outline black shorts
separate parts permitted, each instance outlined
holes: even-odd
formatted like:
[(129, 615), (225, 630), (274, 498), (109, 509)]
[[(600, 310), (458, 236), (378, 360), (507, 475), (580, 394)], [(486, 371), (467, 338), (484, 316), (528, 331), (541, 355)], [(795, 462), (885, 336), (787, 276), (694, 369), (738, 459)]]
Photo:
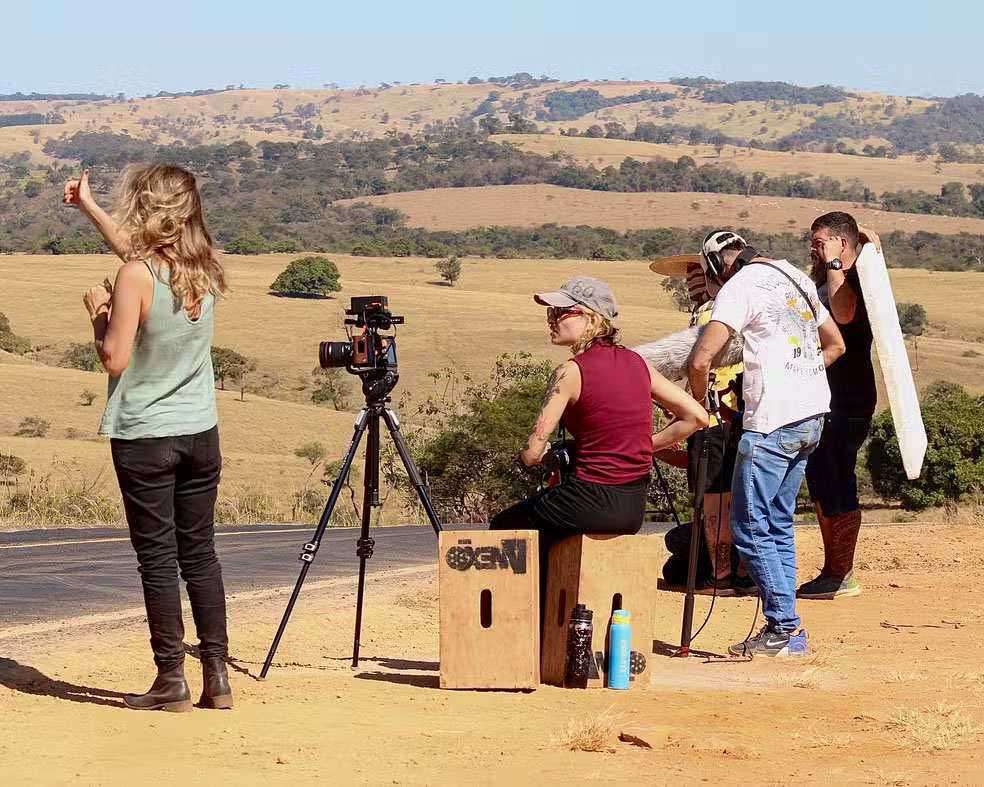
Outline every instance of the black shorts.
[(553, 540), (580, 533), (637, 533), (641, 528), (645, 512), (649, 475), (625, 484), (612, 485), (596, 483), (574, 478), (514, 505), (493, 517), (490, 523), (490, 529), (536, 529)]
[(688, 486), (691, 493), (695, 491), (698, 461), (701, 448), (701, 442), (705, 434), (708, 440), (708, 457), (707, 480), (705, 486), (705, 492), (717, 494), (728, 493), (731, 489), (737, 452), (737, 444), (742, 432), (741, 426), (730, 422), (724, 422), (716, 426), (694, 433), (688, 440)]
[(857, 456), (868, 434), (871, 424), (871, 417), (857, 417), (831, 413), (827, 415), (820, 442), (809, 458), (806, 469), (806, 478), (811, 499), (819, 504), (824, 515), (830, 517), (860, 509), (857, 487), (856, 468)]

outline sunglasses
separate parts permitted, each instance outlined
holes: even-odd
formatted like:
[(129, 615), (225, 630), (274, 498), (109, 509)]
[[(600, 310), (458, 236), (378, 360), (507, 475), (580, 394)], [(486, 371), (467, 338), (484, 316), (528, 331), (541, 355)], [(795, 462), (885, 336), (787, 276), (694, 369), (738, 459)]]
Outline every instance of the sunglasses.
[(558, 323), (570, 317), (583, 315), (583, 312), (579, 309), (567, 307), (548, 307), (547, 312), (547, 322), (553, 324)]

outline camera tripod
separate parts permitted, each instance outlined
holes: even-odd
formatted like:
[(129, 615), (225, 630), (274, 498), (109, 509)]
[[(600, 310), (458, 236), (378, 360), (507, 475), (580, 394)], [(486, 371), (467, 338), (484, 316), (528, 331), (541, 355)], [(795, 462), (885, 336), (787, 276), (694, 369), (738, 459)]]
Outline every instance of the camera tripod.
[(441, 532), (441, 523), (427, 494), (422, 477), (414, 462), (394, 411), (387, 406), (390, 401), (389, 393), (396, 384), (397, 374), (387, 371), (383, 376), (377, 373), (361, 374), (366, 403), (357, 416), (353, 436), (314, 534), (309, 542), (305, 543), (299, 557), (303, 565), (260, 674), (265, 679), (307, 574), (313, 562), (363, 436), (367, 434), (364, 480), (364, 492), (360, 536), (357, 541), (356, 555), (360, 558), (352, 666), (358, 667), (363, 609), (366, 568), (366, 561), (372, 556), (375, 543), (369, 534), (372, 509), (379, 506), (380, 432), (380, 419), (385, 422), (407, 474), (435, 532)]

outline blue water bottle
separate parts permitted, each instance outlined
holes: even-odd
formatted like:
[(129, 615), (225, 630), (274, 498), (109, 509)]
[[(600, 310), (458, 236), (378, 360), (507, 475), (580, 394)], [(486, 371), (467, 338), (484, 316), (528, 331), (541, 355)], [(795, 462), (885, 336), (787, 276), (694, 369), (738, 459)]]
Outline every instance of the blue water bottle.
[(611, 621), (609, 642), (608, 665), (608, 687), (614, 689), (628, 689), (630, 680), (631, 628), (629, 611), (620, 609), (613, 612)]

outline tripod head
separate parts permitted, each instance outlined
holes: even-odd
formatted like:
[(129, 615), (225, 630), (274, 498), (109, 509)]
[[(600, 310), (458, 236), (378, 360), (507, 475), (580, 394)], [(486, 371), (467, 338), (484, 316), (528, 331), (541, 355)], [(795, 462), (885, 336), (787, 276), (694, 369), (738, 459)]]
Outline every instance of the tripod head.
[(397, 369), (369, 369), (356, 372), (362, 381), (362, 388), (367, 407), (381, 407), (390, 401), (390, 394), (395, 387), (399, 379), (399, 375)]

